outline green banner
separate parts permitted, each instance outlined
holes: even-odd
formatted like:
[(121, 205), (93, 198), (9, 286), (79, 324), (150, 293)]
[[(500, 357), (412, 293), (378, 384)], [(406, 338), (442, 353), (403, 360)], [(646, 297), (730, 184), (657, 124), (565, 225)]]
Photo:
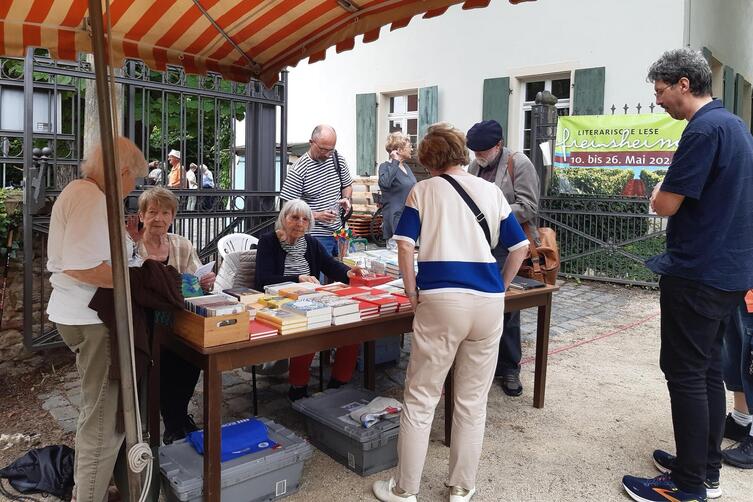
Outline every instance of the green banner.
[(652, 114), (576, 116), (559, 116), (553, 164), (555, 168), (607, 168), (630, 169), (634, 171), (634, 178), (638, 178), (641, 171), (666, 170), (669, 166), (687, 122), (674, 120), (667, 113)]

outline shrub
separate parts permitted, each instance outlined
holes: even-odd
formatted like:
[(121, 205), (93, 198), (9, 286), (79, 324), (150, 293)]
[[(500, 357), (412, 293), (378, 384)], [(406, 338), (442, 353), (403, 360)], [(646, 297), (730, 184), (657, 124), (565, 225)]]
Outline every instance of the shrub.
[(554, 169), (551, 192), (554, 195), (563, 193), (617, 195), (621, 194), (625, 186), (633, 177), (633, 171), (629, 169), (599, 168), (568, 168), (564, 169)]

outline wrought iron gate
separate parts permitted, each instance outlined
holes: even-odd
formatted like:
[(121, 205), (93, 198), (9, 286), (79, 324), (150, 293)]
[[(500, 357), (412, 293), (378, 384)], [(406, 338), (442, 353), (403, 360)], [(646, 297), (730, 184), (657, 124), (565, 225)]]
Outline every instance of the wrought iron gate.
[[(193, 240), (202, 260), (216, 254), (216, 242), (221, 236), (234, 232), (258, 233), (272, 224), (276, 215), (276, 198), (287, 161), (287, 112), (286, 71), (282, 75), (281, 82), (269, 89), (257, 81), (241, 84), (224, 80), (219, 75), (189, 76), (181, 68), (170, 67), (164, 72), (154, 72), (138, 61), (128, 61), (117, 80), (123, 105), (121, 133), (130, 138), (141, 148), (148, 160), (165, 161), (168, 150), (179, 149), (185, 168), (191, 162), (206, 165), (213, 174), (216, 187), (174, 191), (182, 202), (172, 230)], [(41, 51), (29, 51), (25, 59), (0, 59), (0, 157), (4, 184), (24, 181), (23, 232), (24, 282), (24, 340), (28, 349), (40, 349), (60, 343), (57, 333), (44, 312), (50, 289), (46, 265), (47, 234), (52, 203), (68, 182), (79, 177), (79, 164), (83, 157), (84, 128), (87, 93), (93, 93), (93, 67), (84, 59), (73, 62), (52, 61)], [(144, 188), (142, 184), (128, 199), (126, 211), (135, 210), (135, 200)], [(189, 211), (184, 202), (190, 196), (197, 196), (196, 210)], [(238, 145), (244, 145), (243, 169), (238, 169)], [(239, 128), (244, 126), (246, 131), (241, 136)]]

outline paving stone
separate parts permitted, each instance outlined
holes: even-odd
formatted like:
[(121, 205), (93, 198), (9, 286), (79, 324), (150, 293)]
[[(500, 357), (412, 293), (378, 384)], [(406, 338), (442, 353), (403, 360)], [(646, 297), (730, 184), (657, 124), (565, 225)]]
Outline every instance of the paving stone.
[(245, 381), (239, 377), (239, 376), (232, 372), (224, 372), (222, 375), (222, 384), (226, 387), (236, 385)]
[(66, 432), (75, 432), (77, 427), (77, 418), (73, 418), (69, 419), (61, 420), (59, 422), (59, 426)]
[(50, 410), (57, 408), (65, 407), (70, 405), (69, 401), (61, 394), (57, 392), (50, 397), (46, 399), (42, 405), (42, 408), (49, 411)]
[(50, 414), (59, 422), (72, 419), (77, 419), (79, 414), (78, 410), (72, 406), (68, 405), (70, 406), (57, 407), (49, 410)]
[(68, 381), (63, 384), (64, 389), (69, 390), (69, 389), (80, 388), (80, 382), (78, 379), (74, 381)]

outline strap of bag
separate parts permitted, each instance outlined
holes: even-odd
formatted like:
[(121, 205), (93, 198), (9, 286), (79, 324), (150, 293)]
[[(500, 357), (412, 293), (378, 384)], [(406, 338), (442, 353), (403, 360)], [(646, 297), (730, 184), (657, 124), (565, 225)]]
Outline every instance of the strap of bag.
[(439, 176), (449, 182), (458, 193), (471, 210), (473, 213), (477, 222), (481, 227), (484, 233), (487, 242), (491, 247), (491, 235), (489, 226), (484, 215), (476, 204), (467, 193), (454, 178), (447, 174), (443, 174)]
[(513, 166), (513, 159), (514, 155), (518, 152), (510, 152), (507, 163), (507, 170), (509, 177), (510, 175), (512, 185), (514, 186), (515, 178)]

